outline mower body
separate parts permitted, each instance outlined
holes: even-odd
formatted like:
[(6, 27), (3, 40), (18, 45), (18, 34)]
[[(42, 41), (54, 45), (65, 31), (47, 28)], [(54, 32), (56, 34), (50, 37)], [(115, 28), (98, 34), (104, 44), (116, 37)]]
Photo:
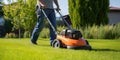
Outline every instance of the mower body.
[(67, 37), (61, 35), (57, 35), (57, 40), (59, 40), (60, 47), (62, 48), (63, 46), (63, 48), (74, 49), (84, 49), (91, 50), (91, 47), (87, 41), (88, 40), (86, 40), (82, 38), (78, 39), (79, 40), (69, 38), (65, 38)]
[(86, 49), (91, 50), (91, 46), (89, 45), (88, 41), (82, 38), (82, 36), (81, 32), (77, 30), (66, 29), (64, 30), (58, 35), (57, 34), (57, 38), (53, 43), (53, 47), (60, 47), (58, 48), (62, 47), (70, 49)]

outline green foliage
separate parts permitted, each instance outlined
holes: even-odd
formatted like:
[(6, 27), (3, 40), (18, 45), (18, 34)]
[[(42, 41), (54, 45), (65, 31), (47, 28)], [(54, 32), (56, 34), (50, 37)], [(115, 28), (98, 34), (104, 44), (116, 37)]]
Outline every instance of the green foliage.
[(108, 22), (108, 15), (107, 17), (109, 6), (109, 0), (95, 0), (97, 1), (93, 0), (68, 0), (69, 2), (69, 11), (71, 19), (72, 19), (73, 27), (78, 28), (80, 28), (80, 26), (84, 26), (96, 24), (96, 25), (107, 24)]
[(113, 33), (114, 31), (116, 36), (115, 37), (120, 39), (120, 23), (116, 25), (113, 31)]
[(49, 36), (49, 29), (48, 28), (44, 28), (40, 33), (39, 38), (49, 38), (50, 34)]
[(88, 40), (93, 49), (93, 50), (90, 51), (86, 50), (78, 50), (62, 49), (58, 49), (52, 48), (49, 44), (49, 39), (40, 39), (36, 42), (38, 42), (38, 45), (33, 45), (30, 43), (30, 39), (0, 39), (0, 60), (119, 60), (120, 58), (120, 48), (119, 43), (120, 45), (120, 40), (107, 40), (101, 39), (103, 40), (96, 39)]
[(37, 0), (25, 0), (27, 1), (22, 0), (18, 0), (18, 2), (14, 3), (4, 6), (3, 11), (4, 9), (5, 18), (11, 20), (14, 27), (12, 28), (19, 29), (21, 27), (23, 27), (26, 31), (30, 31), (31, 32), (33, 28), (36, 21), (35, 7), (36, 1)]
[[(40, 33), (39, 38), (49, 38), (50, 36), (49, 32), (50, 34), (49, 29), (50, 28), (44, 28)], [(57, 28), (57, 32), (60, 33), (65, 27), (64, 26), (60, 26)]]
[(75, 0), (77, 1), (72, 0), (68, 0), (69, 2), (69, 10), (70, 16), (72, 21), (73, 27), (78, 28), (80, 25), (80, 20), (81, 22), (80, 18), (81, 20), (80, 11), (80, 0)]
[(24, 34), (24, 38), (30, 38), (30, 32), (29, 31), (25, 31)]
[(85, 38), (94, 39), (116, 39), (120, 38), (120, 24), (119, 24), (115, 26), (107, 26), (109, 25), (103, 26), (104, 25), (99, 26), (95, 26), (95, 25), (91, 27), (91, 26), (86, 27), (83, 31), (82, 29), (83, 33), (83, 35)]

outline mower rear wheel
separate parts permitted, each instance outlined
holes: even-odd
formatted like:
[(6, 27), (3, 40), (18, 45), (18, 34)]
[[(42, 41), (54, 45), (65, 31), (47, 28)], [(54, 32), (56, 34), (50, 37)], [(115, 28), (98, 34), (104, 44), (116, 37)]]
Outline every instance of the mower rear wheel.
[(86, 39), (85, 41), (88, 46), (89, 44), (87, 40)]
[(61, 48), (62, 46), (62, 44), (60, 40), (56, 39), (55, 39), (52, 44), (53, 47), (56, 48)]
[(92, 48), (87, 40), (85, 40), (87, 45), (85, 48), (87, 50), (91, 50)]

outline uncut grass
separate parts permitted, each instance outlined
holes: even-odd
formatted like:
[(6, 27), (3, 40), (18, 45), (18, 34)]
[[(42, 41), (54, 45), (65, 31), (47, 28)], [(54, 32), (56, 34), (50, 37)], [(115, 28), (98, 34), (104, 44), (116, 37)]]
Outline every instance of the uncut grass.
[(37, 47), (36, 45), (32, 45), (29, 40), (30, 39), (0, 39), (0, 60), (118, 60), (120, 59), (119, 55), (120, 57), (120, 48), (119, 43), (120, 45), (120, 40), (89, 40), (90, 44), (93, 48), (94, 49), (90, 51), (86, 50), (78, 50), (62, 49), (56, 49), (49, 46), (49, 39), (39, 39)]

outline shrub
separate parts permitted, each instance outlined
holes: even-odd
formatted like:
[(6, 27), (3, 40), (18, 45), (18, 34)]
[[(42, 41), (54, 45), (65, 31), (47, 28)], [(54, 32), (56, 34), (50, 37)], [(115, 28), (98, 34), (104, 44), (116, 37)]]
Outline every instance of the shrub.
[(49, 28), (44, 28), (40, 33), (39, 38), (49, 38)]
[(116, 25), (114, 29), (115, 35), (116, 35), (115, 38), (120, 38), (120, 23)]
[(59, 34), (62, 30), (67, 29), (67, 28), (63, 26), (59, 26), (57, 29), (57, 31)]
[(30, 38), (30, 32), (29, 31), (25, 31), (24, 36), (24, 38)]
[(89, 39), (97, 38), (98, 31), (97, 33), (98, 30), (97, 29), (98, 27), (94, 25), (95, 26), (89, 27), (91, 26), (87, 26), (83, 31), (83, 36), (86, 38), (91, 38)]
[(114, 31), (113, 33), (114, 27), (112, 26), (104, 26), (103, 29), (104, 30), (99, 33), (103, 34), (104, 32), (104, 34), (102, 38), (105, 39), (114, 39), (115, 38)]
[[(49, 32), (50, 34), (49, 29), (50, 28), (44, 28), (40, 33), (39, 38), (49, 38), (50, 36)], [(58, 33), (62, 31), (65, 27), (63, 26), (59, 26), (58, 28), (57, 26), (57, 31)]]
[(16, 38), (16, 37), (15, 33), (7, 33), (5, 37), (6, 38)]
[(104, 26), (103, 25), (99, 26), (95, 26), (95, 25), (91, 27), (91, 26), (86, 27), (83, 31), (83, 35), (85, 38), (94, 39), (112, 39), (119, 38), (120, 36), (120, 24), (119, 24), (115, 26), (111, 25), (112, 26), (108, 25)]

